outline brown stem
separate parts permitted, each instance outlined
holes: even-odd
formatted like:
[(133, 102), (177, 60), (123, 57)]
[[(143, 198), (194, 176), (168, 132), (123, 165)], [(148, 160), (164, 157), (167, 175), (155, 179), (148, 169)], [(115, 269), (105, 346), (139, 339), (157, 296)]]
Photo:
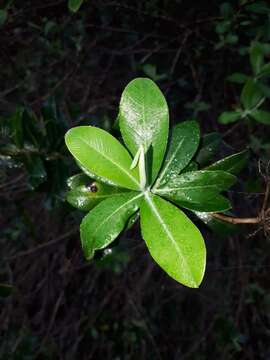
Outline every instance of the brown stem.
[(212, 213), (213, 217), (214, 217), (220, 220), (233, 224), (257, 224), (261, 223), (262, 220), (261, 217), (247, 218), (243, 218), (233, 217), (226, 215), (218, 213)]

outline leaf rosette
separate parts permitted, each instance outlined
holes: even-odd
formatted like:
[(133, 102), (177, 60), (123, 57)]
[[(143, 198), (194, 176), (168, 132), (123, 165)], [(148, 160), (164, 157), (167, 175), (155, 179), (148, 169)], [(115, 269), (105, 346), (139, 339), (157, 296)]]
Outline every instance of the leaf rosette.
[(181, 208), (190, 210), (200, 218), (202, 213), (211, 216), (211, 212), (226, 211), (231, 207), (230, 201), (222, 194), (237, 181), (234, 175), (243, 165), (246, 153), (240, 153), (222, 160), (199, 171), (198, 165), (194, 158), (198, 157), (198, 149), (200, 142), (200, 130), (197, 122), (192, 120), (182, 122), (176, 125), (169, 135), (169, 112), (165, 97), (154, 82), (145, 78), (137, 78), (130, 82), (125, 88), (121, 98), (118, 119), (124, 145), (106, 131), (92, 126), (81, 126), (70, 129), (67, 133), (65, 139), (67, 147), (85, 173), (71, 177), (68, 183), (70, 190), (67, 194), (67, 200), (74, 206), (89, 213), (82, 220), (80, 231), (83, 251), (87, 259), (92, 259), (96, 251), (105, 248), (112, 243), (127, 226), (132, 224), (139, 214), (142, 236), (154, 260), (167, 274), (183, 285), (194, 288), (198, 287), (203, 279), (206, 263), (206, 250), (204, 240), (200, 231)]

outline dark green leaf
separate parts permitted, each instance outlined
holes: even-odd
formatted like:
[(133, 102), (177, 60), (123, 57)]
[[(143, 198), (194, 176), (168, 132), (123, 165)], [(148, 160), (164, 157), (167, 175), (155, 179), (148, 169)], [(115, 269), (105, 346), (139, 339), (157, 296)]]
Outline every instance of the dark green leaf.
[(0, 284), (0, 298), (7, 297), (11, 295), (14, 289), (13, 286), (6, 284)]
[(12, 116), (10, 120), (11, 137), (13, 141), (18, 148), (22, 148), (23, 146), (24, 139), (23, 126), (23, 118), (24, 108), (20, 107), (18, 107), (15, 112)]
[(218, 193), (228, 189), (235, 183), (236, 179), (233, 175), (224, 171), (214, 171), (204, 170), (202, 171), (196, 171), (182, 174), (174, 178), (163, 187), (154, 191), (160, 195), (161, 195), (181, 206), (191, 210), (210, 212), (217, 211), (225, 211), (231, 207), (229, 201)]
[(201, 165), (199, 166), (205, 166), (214, 159), (214, 157), (220, 146), (222, 139), (220, 134), (216, 132), (214, 132), (205, 135), (202, 140), (201, 148), (196, 157), (196, 161)]
[(270, 10), (270, 8), (265, 1), (260, 1), (262, 2), (256, 2), (252, 4), (248, 5), (245, 7), (248, 11), (260, 14), (269, 14)]
[(77, 12), (81, 6), (84, 0), (68, 0), (68, 4), (69, 10), (73, 12)]
[(230, 173), (235, 175), (237, 174), (246, 166), (249, 155), (249, 150), (245, 150), (227, 157), (218, 161), (211, 165), (206, 168), (206, 170), (222, 170)]
[(252, 67), (253, 72), (255, 75), (259, 74), (260, 71), (264, 61), (264, 52), (262, 47), (260, 43), (256, 42), (254, 42), (251, 44), (250, 53), (250, 60)]
[(244, 74), (240, 73), (233, 73), (233, 74), (227, 77), (227, 79), (228, 81), (240, 84), (244, 84), (250, 77)]
[(140, 207), (142, 235), (145, 241), (151, 255), (161, 268), (170, 276), (182, 284), (189, 287), (195, 288), (199, 286), (205, 273), (206, 251), (204, 241), (200, 232), (183, 212), (168, 202), (154, 195), (147, 194)]
[(258, 122), (259, 122), (266, 125), (270, 125), (270, 112), (261, 110), (255, 110), (249, 115), (253, 118)]
[(80, 230), (82, 245), (86, 258), (90, 259), (93, 257), (95, 250), (103, 249), (116, 239), (116, 238), (124, 228), (129, 218), (138, 210), (140, 201), (142, 197), (142, 194), (134, 192), (130, 192), (122, 196), (112, 197), (103, 201), (99, 204), (91, 211), (86, 215), (81, 224)]
[(7, 10), (3, 9), (0, 9), (0, 26), (3, 26), (5, 23), (7, 19), (8, 15), (8, 14)]
[(200, 138), (200, 133), (198, 124), (194, 121), (187, 121), (177, 125), (173, 128), (170, 142), (163, 167), (160, 173), (156, 182), (155, 187), (156, 188), (163, 185), (176, 175), (187, 166), (197, 150), (199, 144)]
[(258, 103), (262, 101), (264, 97), (261, 91), (256, 83), (253, 79), (249, 79), (246, 83), (243, 88), (240, 98), (241, 102), (246, 110), (249, 110), (255, 107)]
[(258, 76), (259, 77), (266, 77), (270, 76), (270, 63), (265, 64), (262, 68), (261, 68), (259, 73)]
[(40, 156), (36, 155), (32, 154), (34, 155), (27, 155), (23, 157), (23, 162), (26, 168), (28, 175), (28, 180), (30, 187), (32, 190), (36, 188), (41, 184), (46, 181), (47, 175), (47, 173), (45, 168), (44, 163)]

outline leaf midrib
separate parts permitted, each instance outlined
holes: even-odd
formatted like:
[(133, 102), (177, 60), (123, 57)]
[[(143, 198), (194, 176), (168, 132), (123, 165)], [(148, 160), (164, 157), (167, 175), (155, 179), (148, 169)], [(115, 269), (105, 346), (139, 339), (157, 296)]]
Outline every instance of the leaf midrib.
[(154, 214), (157, 218), (159, 222), (173, 245), (174, 249), (175, 248), (179, 258), (189, 271), (190, 278), (191, 278), (194, 283), (193, 285), (197, 285), (189, 265), (188, 264), (184, 256), (179, 248), (177, 243), (174, 238), (167, 226), (162, 219), (154, 203), (148, 193), (145, 194), (145, 199), (149, 205), (150, 208)]
[(167, 164), (166, 164), (159, 177), (155, 186), (155, 188), (159, 188), (158, 187), (162, 182), (162, 181), (166, 174), (166, 172), (168, 168), (172, 162), (175, 157), (176, 153), (177, 154), (185, 139), (185, 137), (183, 137), (177, 146), (175, 151), (173, 153), (170, 159)]
[(139, 195), (132, 197), (133, 198), (123, 204), (119, 207), (107, 217), (102, 221), (93, 233), (93, 239), (97, 233), (102, 226), (112, 217), (123, 208), (135, 200), (143, 196), (143, 195), (141, 192)]
[(87, 142), (84, 138), (80, 137), (78, 138), (84, 143), (91, 149), (98, 154), (103, 157), (108, 161), (110, 162), (117, 167), (130, 178), (133, 182), (134, 183), (138, 186), (139, 189), (140, 185), (134, 177), (124, 168), (117, 163), (112, 160), (112, 159), (108, 157), (103, 153), (99, 152)]
[(213, 189), (213, 188), (219, 192), (223, 190), (225, 188), (221, 188), (215, 185), (195, 185), (197, 186), (187, 187), (183, 186), (179, 187), (173, 187), (169, 188), (157, 189), (156, 188), (155, 193), (165, 193), (175, 191), (188, 190), (205, 189)]

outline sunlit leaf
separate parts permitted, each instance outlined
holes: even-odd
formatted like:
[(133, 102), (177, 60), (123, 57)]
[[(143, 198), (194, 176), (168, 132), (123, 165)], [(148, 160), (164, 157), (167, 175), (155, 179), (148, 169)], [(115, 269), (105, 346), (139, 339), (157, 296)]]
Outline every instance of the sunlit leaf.
[(140, 186), (138, 172), (137, 168), (132, 170), (130, 170), (132, 159), (127, 151), (118, 140), (104, 130), (91, 126), (81, 126), (70, 129), (65, 136), (66, 144), (69, 150), (78, 162), (87, 170), (110, 181), (114, 184), (124, 187), (137, 190)]
[(159, 88), (152, 80), (144, 78), (137, 78), (129, 83), (124, 90), (120, 103), (120, 111), (118, 117), (122, 136), (125, 143), (128, 148), (134, 156), (142, 144), (146, 155), (149, 184), (154, 181), (161, 167), (167, 144), (168, 130), (169, 120), (168, 107), (165, 99)]
[(180, 283), (190, 287), (195, 288), (199, 286), (205, 273), (206, 251), (203, 238), (200, 232), (184, 213), (173, 205), (157, 196), (148, 194), (145, 198), (140, 207), (142, 235), (145, 241), (151, 255), (161, 268), (169, 274), (169, 275)]

